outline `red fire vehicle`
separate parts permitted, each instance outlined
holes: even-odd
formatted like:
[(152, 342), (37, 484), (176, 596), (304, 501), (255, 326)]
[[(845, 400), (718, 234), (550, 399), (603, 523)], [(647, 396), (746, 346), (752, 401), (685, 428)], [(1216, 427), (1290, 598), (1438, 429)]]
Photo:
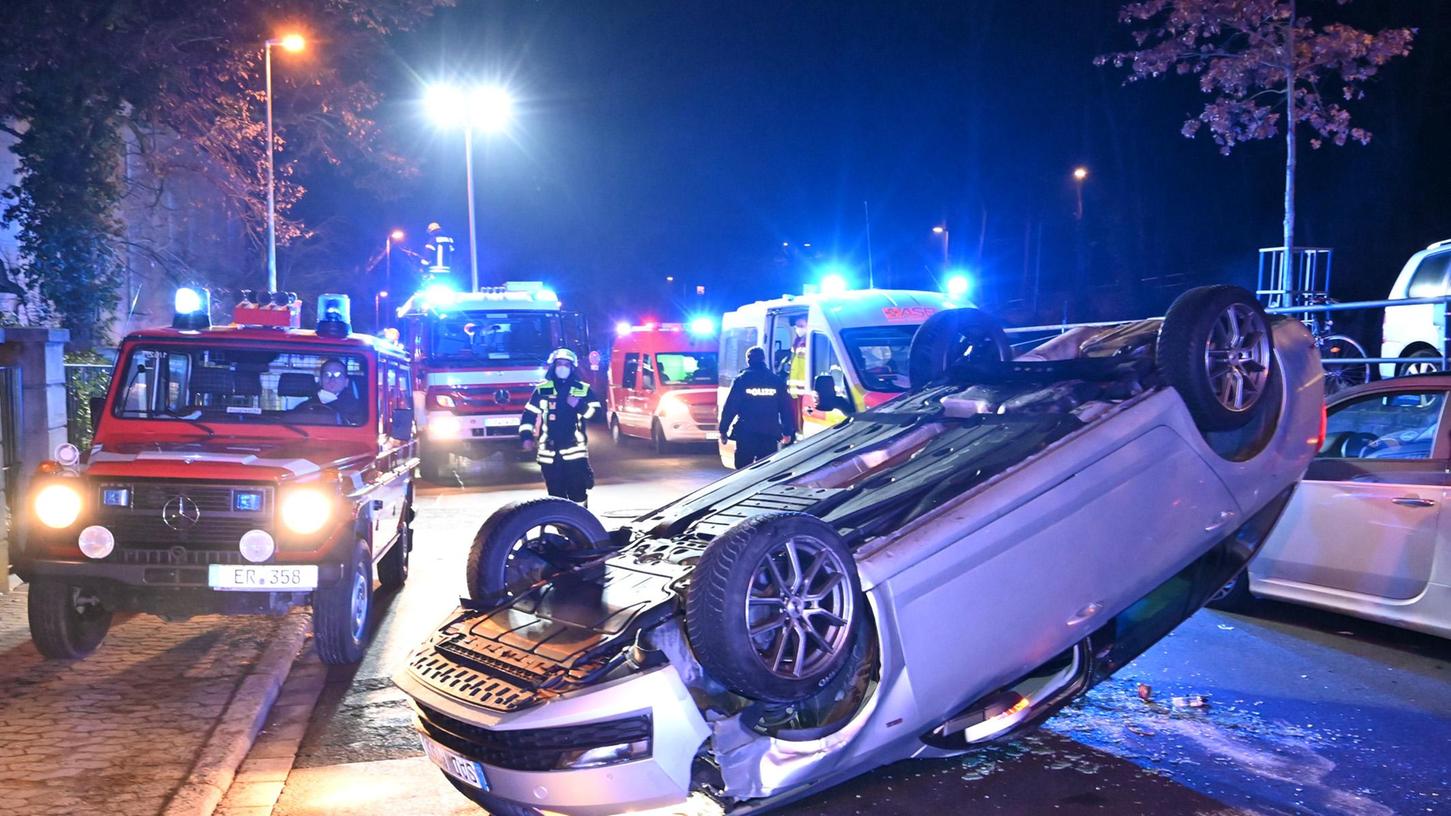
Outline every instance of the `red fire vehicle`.
[(414, 408), (420, 424), (422, 472), (430, 481), (440, 481), (450, 473), (452, 455), (478, 459), (498, 450), (514, 455), (520, 450), (519, 417), (535, 385), (544, 378), (544, 365), (551, 351), (564, 346), (579, 355), (582, 375), (590, 380), (598, 365), (598, 356), (589, 354), (587, 325), (580, 314), (564, 310), (558, 296), (538, 282), (512, 282), (470, 293), (456, 292), (438, 285), (412, 296), (400, 310), (402, 338), (413, 361)]
[(619, 444), (627, 436), (651, 440), (656, 453), (665, 453), (675, 443), (714, 441), (718, 438), (718, 418), (716, 393), (718, 342), (713, 319), (697, 318), (688, 326), (677, 323), (618, 326), (610, 361), (608, 420), (612, 438)]
[(407, 356), (397, 343), (350, 333), (346, 296), (322, 295), (316, 331), (297, 329), (300, 305), (287, 294), (238, 305), (232, 326), (209, 326), (206, 292), (180, 290), (173, 327), (135, 332), (123, 340), (109, 394), (94, 401), (95, 443), (84, 456), (67, 444), (41, 468), (31, 494), (28, 536), (16, 570), (28, 582), (31, 637), (44, 655), (55, 658), (82, 658), (101, 645), (115, 611), (131, 610), (180, 617), (208, 613), (279, 613), (294, 605), (312, 604), (318, 653), (329, 664), (356, 662), (366, 646), (375, 579), (386, 589), (402, 586), (408, 571), (414, 450)]

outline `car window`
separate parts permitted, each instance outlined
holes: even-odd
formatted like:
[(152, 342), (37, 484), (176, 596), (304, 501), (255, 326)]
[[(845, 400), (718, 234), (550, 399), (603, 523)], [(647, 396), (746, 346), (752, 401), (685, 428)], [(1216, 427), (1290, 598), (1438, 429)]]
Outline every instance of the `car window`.
[(647, 354), (641, 356), (642, 363), (641, 366), (641, 375), (642, 387), (646, 390), (654, 390), (656, 385), (655, 380), (655, 373), (651, 359), (651, 355)]
[(685, 385), (715, 385), (717, 378), (717, 352), (671, 352), (656, 354), (656, 360), (662, 384)]
[(628, 353), (624, 355), (623, 364), (623, 370), (621, 387), (627, 389), (633, 389), (637, 387), (639, 365), (640, 361), (640, 353)]
[(1398, 460), (1431, 458), (1446, 394), (1439, 390), (1423, 390), (1367, 395), (1336, 406), (1329, 412), (1326, 429), (1326, 440), (1317, 457)]
[(833, 378), (836, 396), (845, 398), (847, 391), (845, 374), (827, 336), (820, 332), (812, 332), (810, 338), (811, 368), (811, 379), (810, 383), (813, 387), (817, 377), (826, 374)]
[(721, 356), (718, 371), (719, 384), (727, 388), (734, 380), (739, 371), (746, 367), (746, 350), (757, 344), (759, 335), (755, 327), (724, 329), (721, 334)]
[(1448, 294), (1447, 275), (1448, 269), (1451, 265), (1451, 251), (1426, 255), (1422, 259), (1408, 284), (1407, 297), (1413, 298), (1442, 296)]

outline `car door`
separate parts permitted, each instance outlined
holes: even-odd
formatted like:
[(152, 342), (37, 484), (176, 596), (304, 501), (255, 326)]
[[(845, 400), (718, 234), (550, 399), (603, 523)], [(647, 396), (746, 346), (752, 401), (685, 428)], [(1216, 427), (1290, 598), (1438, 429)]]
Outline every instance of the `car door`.
[(832, 377), (838, 398), (845, 399), (848, 391), (844, 370), (828, 336), (820, 331), (812, 331), (809, 336), (809, 375), (802, 378), (807, 386), (801, 397), (801, 435), (806, 436), (840, 423), (846, 415), (838, 409), (822, 410), (819, 406), (814, 387), (817, 376), (828, 375)]
[(1273, 596), (1276, 581), (1354, 593), (1390, 601), (1408, 600), (1422, 593), (1431, 575), (1444, 503), (1448, 497), (1446, 411), (1447, 389), (1411, 385), (1362, 395), (1330, 407), (1325, 443), (1251, 568), (1251, 588)]

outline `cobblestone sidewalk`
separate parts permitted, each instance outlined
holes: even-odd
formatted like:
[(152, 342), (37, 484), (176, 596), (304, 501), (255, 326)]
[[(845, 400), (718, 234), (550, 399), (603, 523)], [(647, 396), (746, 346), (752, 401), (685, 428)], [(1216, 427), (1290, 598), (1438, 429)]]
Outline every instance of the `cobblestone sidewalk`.
[(281, 618), (204, 616), (170, 624), (150, 615), (117, 616), (107, 640), (91, 658), (73, 663), (44, 660), (29, 641), (25, 586), (0, 598), (0, 812), (42, 816), (92, 812), (120, 816), (156, 816), (188, 776), (229, 701), (285, 622)]

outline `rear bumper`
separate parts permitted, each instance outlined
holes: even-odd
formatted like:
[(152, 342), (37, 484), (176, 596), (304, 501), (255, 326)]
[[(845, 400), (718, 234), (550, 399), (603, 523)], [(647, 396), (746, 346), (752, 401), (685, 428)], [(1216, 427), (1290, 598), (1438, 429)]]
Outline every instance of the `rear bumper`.
[[(518, 711), (506, 713), (485, 710), (462, 703), (406, 670), (394, 682), (415, 700), (416, 724), (423, 739), (448, 739), (446, 746), (481, 764), (489, 790), (477, 791), (456, 782), (458, 789), (485, 807), (502, 801), (568, 816), (601, 816), (672, 805), (688, 798), (693, 760), (709, 730), (674, 668), (667, 665)], [(457, 724), (488, 731), (492, 739), (507, 739), (508, 733), (534, 729), (568, 728), (608, 722), (648, 714), (652, 724), (650, 757), (596, 767), (562, 770), (520, 770), (492, 764), (482, 747), (472, 748), (467, 736), (459, 737)]]

